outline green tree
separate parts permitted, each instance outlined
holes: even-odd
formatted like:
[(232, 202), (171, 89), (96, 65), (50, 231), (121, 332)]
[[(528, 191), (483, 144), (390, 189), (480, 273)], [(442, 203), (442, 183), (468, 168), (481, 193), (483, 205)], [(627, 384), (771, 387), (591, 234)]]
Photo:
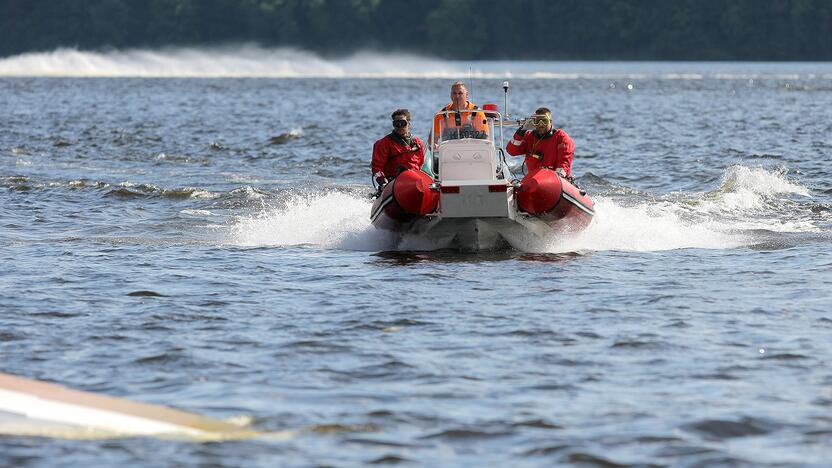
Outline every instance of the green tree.
[(588, 59), (832, 60), (832, 0), (518, 0), (511, 2), (489, 0), (293, 0), (0, 0), (0, 56), (67, 46), (85, 49), (201, 45), (254, 42), (270, 46), (296, 46), (328, 55), (340, 55), (367, 48), (389, 51), (419, 52), (447, 58)]

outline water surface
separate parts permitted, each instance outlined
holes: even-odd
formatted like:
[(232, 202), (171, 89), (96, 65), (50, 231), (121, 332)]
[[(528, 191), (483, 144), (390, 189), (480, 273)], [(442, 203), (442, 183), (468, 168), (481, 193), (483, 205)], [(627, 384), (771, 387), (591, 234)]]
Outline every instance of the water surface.
[(112, 465), (351, 466), (379, 463), (432, 466), (645, 466), (826, 466), (830, 453), (832, 360), (832, 208), (829, 162), (832, 151), (832, 67), (828, 64), (485, 63), (474, 65), (474, 101), (503, 103), (502, 80), (511, 79), (511, 113), (520, 116), (546, 104), (578, 144), (573, 170), (597, 203), (597, 219), (585, 233), (509, 251), (471, 254), (418, 244), (399, 245), (369, 224), (371, 143), (389, 131), (389, 113), (398, 106), (411, 108), (419, 135), (427, 134), (431, 113), (446, 103), (451, 80), (468, 78), (466, 65), (444, 62), (434, 76), (420, 61), (418, 69), (392, 78), (393, 66), (360, 78), (311, 73), (296, 78), (0, 77), (0, 371), (92, 391), (197, 412), (221, 419), (245, 416), (262, 432), (288, 431), (290, 435), (210, 444), (158, 439), (73, 440), (6, 436), (0, 439), (0, 464), (14, 466)]

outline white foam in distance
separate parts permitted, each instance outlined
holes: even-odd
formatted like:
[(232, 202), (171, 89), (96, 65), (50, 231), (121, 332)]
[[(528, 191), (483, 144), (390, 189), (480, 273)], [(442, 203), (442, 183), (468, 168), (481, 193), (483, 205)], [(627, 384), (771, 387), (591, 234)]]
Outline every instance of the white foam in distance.
[(455, 67), (444, 61), (403, 54), (359, 53), (341, 59), (327, 60), (312, 53), (290, 48), (267, 49), (254, 45), (212, 48), (179, 48), (118, 50), (105, 52), (82, 51), (69, 48), (62, 48), (49, 52), (28, 53), (0, 59), (0, 76), (137, 77), (276, 77), (284, 78), (299, 77), (456, 77), (464, 75), (465, 67)]
[(832, 76), (832, 65), (825, 63), (791, 63), (786, 66), (768, 63), (615, 62), (561, 61), (449, 61), (411, 54), (373, 51), (361, 51), (342, 58), (326, 59), (314, 53), (293, 48), (268, 48), (253, 44), (209, 47), (168, 47), (157, 49), (130, 49), (99, 52), (64, 48), (48, 51), (26, 53), (0, 59), (0, 76), (105, 77), (179, 77), (348, 78), (430, 78), (463, 79), (469, 76), (481, 79), (495, 78), (573, 80), (577, 79), (628, 80), (654, 79), (675, 80), (700, 80), (704, 78), (723, 80), (748, 79), (779, 79), (798, 80)]

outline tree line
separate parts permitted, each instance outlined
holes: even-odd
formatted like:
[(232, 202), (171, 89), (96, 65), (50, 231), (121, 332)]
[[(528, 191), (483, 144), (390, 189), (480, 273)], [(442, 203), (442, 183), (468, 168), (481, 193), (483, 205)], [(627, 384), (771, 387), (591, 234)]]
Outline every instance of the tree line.
[(266, 46), (296, 47), (331, 56), (369, 49), (390, 52), (410, 52), (452, 59), (605, 60), (832, 60), (832, 0), (345, 0), (0, 0), (0, 56), (70, 47), (88, 50), (218, 45), (253, 42)]

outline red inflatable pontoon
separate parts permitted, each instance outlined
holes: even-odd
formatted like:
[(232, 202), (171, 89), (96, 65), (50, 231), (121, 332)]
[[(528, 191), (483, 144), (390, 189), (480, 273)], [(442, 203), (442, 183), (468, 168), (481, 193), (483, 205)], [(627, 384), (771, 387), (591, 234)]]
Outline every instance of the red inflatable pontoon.
[(379, 197), (375, 200), (371, 212), (371, 221), (378, 228), (396, 231), (405, 230), (410, 222), (436, 211), (439, 203), (439, 194), (438, 189), (431, 189), (433, 179), (422, 171), (408, 170), (403, 172), (385, 187)]
[(551, 226), (561, 225), (565, 220), (568, 228), (573, 229), (582, 229), (590, 223), (594, 215), (594, 203), (586, 194), (551, 169), (541, 168), (528, 174), (523, 178), (519, 189), (516, 193), (518, 205), (521, 210), (537, 217)]

